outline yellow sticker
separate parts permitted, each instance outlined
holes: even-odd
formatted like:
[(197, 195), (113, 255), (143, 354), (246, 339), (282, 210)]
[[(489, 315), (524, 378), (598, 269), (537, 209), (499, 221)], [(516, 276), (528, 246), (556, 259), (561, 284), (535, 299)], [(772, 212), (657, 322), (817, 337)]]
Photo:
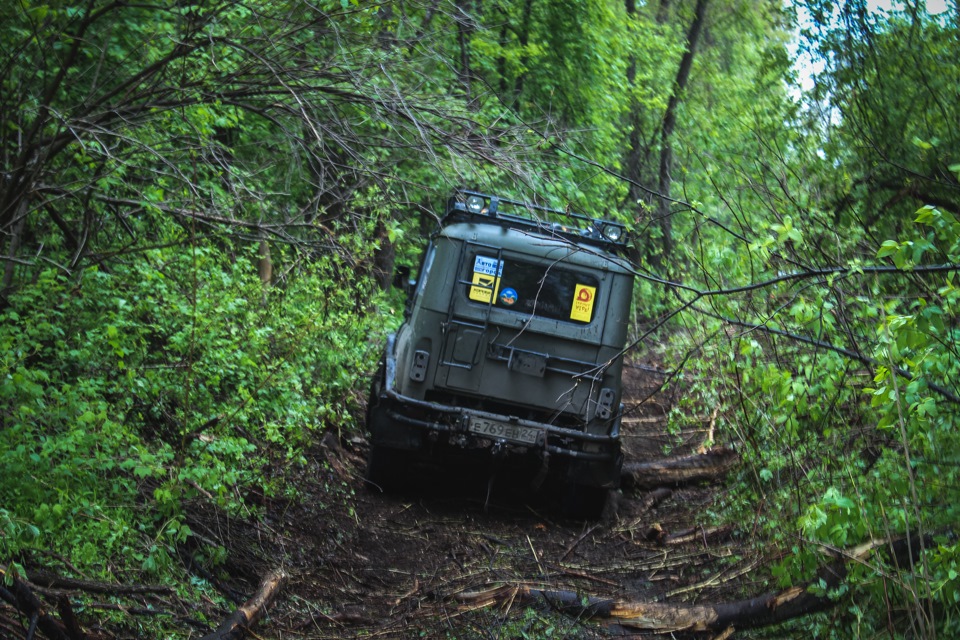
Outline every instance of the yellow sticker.
[(575, 289), (574, 298), (570, 315), (570, 319), (585, 322), (591, 322), (592, 314), (596, 292), (596, 287), (586, 286), (588, 285), (577, 284)]
[(483, 303), (489, 304), (492, 298), (498, 291), (500, 279), (492, 275), (475, 272), (473, 274), (473, 286), (469, 290), (469, 299)]

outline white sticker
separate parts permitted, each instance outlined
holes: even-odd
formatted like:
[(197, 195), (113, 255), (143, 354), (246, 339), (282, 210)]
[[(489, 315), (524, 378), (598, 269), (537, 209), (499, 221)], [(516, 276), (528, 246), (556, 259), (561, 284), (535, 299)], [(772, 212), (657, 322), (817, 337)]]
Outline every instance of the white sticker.
[(503, 263), (494, 258), (479, 255), (475, 257), (475, 262), (473, 271), (480, 274), (499, 277), (502, 276)]

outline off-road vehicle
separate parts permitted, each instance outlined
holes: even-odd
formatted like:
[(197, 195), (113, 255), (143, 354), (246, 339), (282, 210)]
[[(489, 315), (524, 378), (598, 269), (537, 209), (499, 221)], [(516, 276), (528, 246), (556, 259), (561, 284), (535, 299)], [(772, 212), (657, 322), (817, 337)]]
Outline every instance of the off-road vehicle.
[(622, 462), (620, 435), (622, 361), (633, 282), (632, 272), (622, 255), (627, 245), (623, 224), (465, 190), (454, 193), (424, 253), (416, 282), (410, 282), (405, 321), (389, 339), (379, 369), (372, 382), (367, 418), (371, 439), (368, 478), (371, 485), (390, 489), (403, 481), (417, 462), (459, 460), (469, 455), (504, 458), (528, 467), (538, 482), (551, 475), (565, 485), (564, 508), (577, 518), (598, 516), (607, 490), (618, 486)]

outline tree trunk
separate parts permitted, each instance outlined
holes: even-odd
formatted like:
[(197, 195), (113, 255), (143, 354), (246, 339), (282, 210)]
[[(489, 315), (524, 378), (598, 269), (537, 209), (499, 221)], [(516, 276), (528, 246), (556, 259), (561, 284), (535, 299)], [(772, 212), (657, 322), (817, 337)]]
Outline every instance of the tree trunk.
[(390, 288), (394, 278), (396, 252), (394, 244), (390, 240), (387, 228), (382, 220), (377, 223), (375, 231), (375, 236), (378, 243), (378, 248), (374, 251), (373, 260), (373, 274), (381, 290), (386, 291)]
[[(533, 0), (525, 0), (521, 22), (517, 31), (518, 37), (518, 43), (521, 49), (525, 49), (529, 41), (529, 29)], [(514, 83), (513, 96), (513, 100), (514, 104), (519, 103), (520, 97), (523, 90), (523, 86), (525, 77), (525, 73), (518, 73)], [(520, 60), (520, 68), (526, 68), (528, 61), (528, 55), (522, 54)]]
[(273, 270), (269, 242), (265, 238), (260, 240), (258, 251), (258, 271), (261, 282), (265, 287), (269, 287), (272, 281), (272, 274)]
[(661, 24), (665, 23), (667, 21), (670, 9), (670, 0), (661, 0), (658, 7), (657, 14), (657, 22)]
[(21, 238), (26, 224), (26, 217), (27, 201), (25, 197), (19, 201), (17, 213), (10, 226), (10, 238), (7, 249), (7, 257), (0, 282), (0, 308), (4, 307), (10, 295), (14, 290), (14, 280), (17, 258), (19, 251)]
[(672, 186), (672, 171), (673, 159), (672, 138), (676, 123), (676, 113), (688, 81), (697, 43), (703, 26), (708, 0), (697, 0), (694, 17), (687, 35), (687, 46), (680, 63), (670, 99), (663, 118), (660, 135), (661, 145), (658, 182), (659, 202), (657, 208), (657, 216), (662, 234), (663, 263), (668, 264), (674, 249), (670, 204), (669, 200)]
[[(631, 208), (645, 195), (638, 185), (643, 180), (642, 171), (648, 150), (641, 140), (641, 117), (642, 107), (637, 101), (632, 101), (628, 123), (630, 130), (626, 155), (624, 161), (624, 174), (631, 181), (628, 185), (628, 201)], [(636, 55), (630, 54), (626, 74), (627, 81), (630, 88), (634, 86), (636, 74)], [(625, 10), (628, 20), (635, 20), (637, 13), (636, 0), (625, 0)]]
[(470, 39), (472, 31), (472, 17), (468, 11), (468, 3), (464, 0), (459, 0), (456, 4), (457, 14), (456, 18), (458, 42), (460, 53), (460, 62), (458, 70), (459, 81), (464, 92), (465, 100), (468, 104), (472, 102), (472, 76), (470, 56)]

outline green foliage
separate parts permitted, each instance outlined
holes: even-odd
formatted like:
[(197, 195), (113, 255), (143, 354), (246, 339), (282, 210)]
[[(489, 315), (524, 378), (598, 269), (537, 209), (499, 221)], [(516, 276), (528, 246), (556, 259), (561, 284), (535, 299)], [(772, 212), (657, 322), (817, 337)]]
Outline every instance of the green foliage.
[[(54, 549), (93, 575), (139, 570), (171, 582), (178, 571), (175, 549), (192, 535), (184, 517), (184, 502), (203, 494), (228, 510), (252, 513), (247, 490), (279, 495), (321, 431), (356, 429), (367, 374), (399, 301), (374, 289), (372, 275), (390, 275), (392, 259), (414, 264), (434, 206), (455, 185), (471, 186), (629, 220), (641, 255), (667, 264), (638, 263), (637, 322), (668, 318), (651, 336), (665, 336), (684, 398), (670, 428), (688, 427), (705, 406), (716, 407), (717, 439), (738, 444), (746, 464), (721, 518), (751, 523), (756, 545), (783, 552), (770, 577), (779, 585), (807, 585), (834, 551), (880, 538), (928, 534), (914, 566), (895, 566), (878, 551), (850, 570), (839, 616), (800, 623), (798, 633), (823, 637), (867, 636), (884, 628), (901, 635), (955, 635), (959, 593), (955, 523), (958, 519), (960, 324), (956, 268), (960, 260), (957, 11), (936, 17), (912, 7), (880, 14), (863, 3), (710, 1), (689, 81), (681, 95), (674, 86), (694, 3), (499, 0), (481, 3), (244, 2), (115, 4), (97, 1), (80, 6), (18, 1), (0, 6), (0, 221), (5, 259), (0, 298), (0, 563), (38, 549)], [(668, 209), (677, 246), (670, 257), (645, 248), (662, 243), (657, 193), (663, 119), (671, 98), (677, 100)], [(794, 99), (788, 40), (795, 25), (803, 31), (801, 46), (825, 63), (809, 96)], [(530, 609), (508, 631), (518, 637), (563, 633), (552, 618)], [(617, 175), (636, 163), (630, 185)]]
[(357, 393), (378, 354), (369, 337), (382, 322), (352, 293), (366, 288), (364, 281), (338, 278), (336, 259), (319, 259), (305, 266), (285, 290), (264, 288), (256, 272), (256, 251), (241, 242), (233, 247), (234, 261), (214, 246), (154, 249), (130, 265), (118, 263), (108, 271), (90, 268), (73, 278), (51, 268), (40, 272), (35, 284), (20, 288), (0, 316), (0, 401), (5, 427), (0, 432), (0, 557), (14, 558), (33, 549), (58, 552), (95, 576), (138, 570), (168, 581), (182, 572), (174, 549), (193, 534), (184, 521), (184, 501), (205, 494), (227, 510), (249, 512), (257, 508), (243, 501), (253, 488), (269, 496), (289, 489), (274, 469), (298, 466), (304, 451), (326, 430), (354, 431), (362, 397)]
[[(680, 412), (688, 416), (701, 406), (718, 407), (717, 432), (738, 445), (746, 464), (721, 517), (751, 523), (758, 547), (776, 546), (783, 555), (771, 573), (777, 586), (802, 585), (839, 601), (841, 613), (792, 625), (802, 634), (823, 637), (864, 637), (883, 631), (914, 637), (954, 636), (960, 610), (954, 565), (958, 488), (960, 339), (955, 271), (960, 267), (956, 157), (957, 102), (949, 97), (959, 65), (943, 56), (949, 40), (956, 37), (956, 15), (933, 17), (913, 9), (881, 16), (861, 5), (811, 2), (802, 5), (818, 18), (809, 35), (829, 63), (808, 103), (794, 102), (775, 90), (762, 97), (741, 84), (719, 119), (731, 134), (725, 138), (711, 135), (713, 109), (695, 130), (678, 132), (692, 141), (683, 176), (690, 211), (674, 218), (674, 229), (690, 240), (678, 248), (687, 264), (672, 307), (678, 327), (671, 346), (687, 395)], [(877, 540), (911, 537), (916, 557), (899, 565), (880, 549), (850, 569), (842, 589), (827, 594), (814, 579), (819, 568), (835, 561), (838, 551)], [(785, 61), (747, 41), (737, 54), (766, 62), (747, 64), (756, 80), (783, 78)], [(692, 93), (684, 105), (689, 114), (699, 107)], [(717, 84), (728, 78), (711, 74)]]

